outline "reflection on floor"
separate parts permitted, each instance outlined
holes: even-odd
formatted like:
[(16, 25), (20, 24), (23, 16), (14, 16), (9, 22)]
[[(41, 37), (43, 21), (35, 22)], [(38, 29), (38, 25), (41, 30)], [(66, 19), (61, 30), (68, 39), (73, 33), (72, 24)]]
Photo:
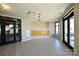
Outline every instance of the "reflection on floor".
[(62, 43), (58, 40), (53, 38), (45, 38), (47, 39), (43, 38), (45, 39), (33, 39), (25, 42), (21, 42), (9, 44), (8, 45), (0, 46), (0, 55), (4, 56), (5, 55), (19, 56), (22, 56), (20, 55), (25, 56), (61, 56), (59, 55), (64, 56), (68, 56), (72, 55), (72, 52), (69, 50), (71, 49), (69, 49)]

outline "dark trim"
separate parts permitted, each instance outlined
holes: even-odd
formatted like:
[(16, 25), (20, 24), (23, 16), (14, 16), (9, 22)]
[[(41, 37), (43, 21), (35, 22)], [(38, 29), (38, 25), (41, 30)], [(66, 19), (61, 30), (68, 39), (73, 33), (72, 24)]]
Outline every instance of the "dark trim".
[(21, 18), (20, 20), (20, 41), (22, 41), (22, 28), (21, 30), (22, 27), (21, 22)]
[[(1, 40), (0, 45), (3, 45), (16, 42), (20, 42), (21, 40), (21, 19), (8, 17), (4, 16), (1, 16), (0, 14), (0, 20), (1, 30), (1, 34), (0, 38)], [(8, 22), (12, 22), (13, 26), (14, 34), (12, 34), (14, 38), (13, 39), (12, 41), (6, 41), (6, 37), (5, 26), (8, 24), (10, 23)], [(16, 27), (17, 21), (19, 23), (18, 26), (19, 30), (17, 31), (20, 33), (16, 34)], [(17, 35), (19, 35), (19, 36), (18, 40), (16, 40)]]
[(64, 17), (68, 15), (68, 14), (73, 10), (75, 9), (73, 8), (69, 11), (67, 11), (69, 12), (65, 14), (67, 15), (64, 15)]
[[(70, 20), (69, 20), (73, 15), (74, 17), (74, 12), (72, 12), (69, 16), (65, 18), (63, 17), (62, 21), (63, 19), (63, 41), (69, 48), (74, 49), (71, 45), (70, 47)], [(65, 31), (64, 32), (65, 28), (64, 30), (65, 26), (65, 22), (64, 24), (65, 21), (66, 19), (68, 24), (67, 25), (68, 29), (67, 27), (68, 33), (67, 35), (68, 39), (68, 43), (66, 43), (64, 39), (65, 39), (64, 35)]]

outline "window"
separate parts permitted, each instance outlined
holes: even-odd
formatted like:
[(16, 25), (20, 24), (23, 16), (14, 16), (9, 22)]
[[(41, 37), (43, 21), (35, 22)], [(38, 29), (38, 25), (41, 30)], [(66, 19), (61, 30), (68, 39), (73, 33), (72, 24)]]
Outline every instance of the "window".
[(69, 36), (70, 40), (70, 46), (74, 47), (74, 17), (73, 15), (70, 19), (70, 30), (69, 34), (70, 32), (70, 38)]
[(59, 21), (55, 23), (55, 34), (59, 34), (60, 32), (60, 22)]
[(74, 12), (70, 13), (67, 17), (64, 17), (63, 22), (63, 42), (71, 48), (74, 48)]

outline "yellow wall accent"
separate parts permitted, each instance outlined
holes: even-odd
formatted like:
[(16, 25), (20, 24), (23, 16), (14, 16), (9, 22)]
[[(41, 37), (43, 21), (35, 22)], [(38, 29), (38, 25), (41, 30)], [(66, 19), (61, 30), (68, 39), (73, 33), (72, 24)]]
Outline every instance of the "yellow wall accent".
[(49, 35), (49, 31), (47, 30), (32, 30), (31, 35), (34, 36), (42, 36)]
[(45, 36), (49, 35), (49, 29), (48, 31), (49, 25), (49, 23), (47, 22), (32, 22), (31, 25), (32, 30), (31, 33), (32, 36)]

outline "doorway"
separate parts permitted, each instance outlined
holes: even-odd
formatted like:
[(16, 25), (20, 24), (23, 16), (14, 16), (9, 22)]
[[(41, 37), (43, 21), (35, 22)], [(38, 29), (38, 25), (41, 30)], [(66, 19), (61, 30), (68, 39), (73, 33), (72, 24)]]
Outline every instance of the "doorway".
[(70, 15), (63, 19), (63, 42), (68, 46), (71, 48), (74, 48), (74, 13), (73, 11)]
[[(3, 28), (5, 31), (4, 30), (5, 36), (4, 38), (6, 43), (9, 42), (15, 41), (15, 27), (14, 29), (15, 25), (14, 23), (16, 22), (12, 21), (9, 21), (4, 23), (4, 28)], [(3, 26), (3, 25), (2, 24), (2, 26)]]
[(21, 23), (20, 19), (13, 18), (0, 16), (0, 45), (1, 45), (14, 42), (21, 41)]

